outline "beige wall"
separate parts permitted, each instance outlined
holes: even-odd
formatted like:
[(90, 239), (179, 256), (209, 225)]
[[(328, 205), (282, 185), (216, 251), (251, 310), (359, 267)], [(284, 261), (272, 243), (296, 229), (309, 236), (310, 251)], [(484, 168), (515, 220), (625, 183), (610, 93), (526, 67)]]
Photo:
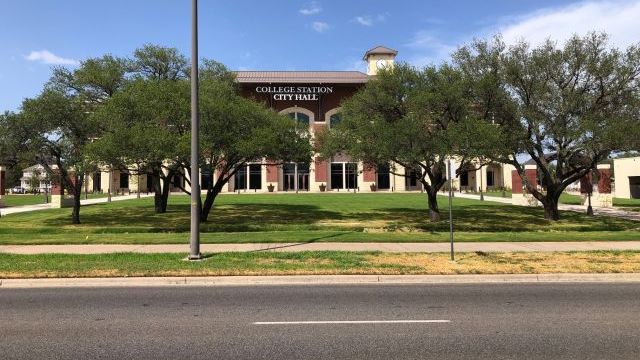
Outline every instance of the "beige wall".
[(625, 198), (627, 199), (631, 197), (630, 190), (629, 177), (636, 176), (640, 176), (640, 157), (635, 157), (631, 158), (614, 159), (614, 185), (615, 187), (614, 196), (620, 198)]

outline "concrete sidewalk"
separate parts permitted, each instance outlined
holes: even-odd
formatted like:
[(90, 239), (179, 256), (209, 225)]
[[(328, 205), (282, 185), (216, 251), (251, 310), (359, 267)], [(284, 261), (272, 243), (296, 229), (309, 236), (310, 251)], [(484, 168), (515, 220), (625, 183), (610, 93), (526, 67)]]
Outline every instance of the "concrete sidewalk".
[(177, 286), (254, 286), (287, 285), (312, 286), (317, 285), (385, 285), (395, 284), (399, 285), (418, 284), (476, 284), (541, 283), (640, 283), (640, 273), (592, 274), (551, 274), (502, 274), (480, 275), (300, 275), (278, 276), (222, 276), (200, 277), (158, 277), (106, 278), (72, 278), (0, 279), (0, 289), (38, 288), (83, 287), (99, 288), (110, 287), (154, 287)]
[[(272, 243), (224, 244), (201, 244), (202, 253), (239, 252), (266, 251), (289, 252), (312, 251), (371, 251), (394, 252), (448, 252), (450, 248), (450, 243), (337, 243)], [(591, 242), (486, 242), (478, 243), (467, 242), (455, 243), (455, 252), (537, 252), (570, 251), (623, 250), (640, 250), (640, 241), (595, 241)], [(59, 253), (80, 254), (99, 254), (124, 252), (147, 253), (188, 253), (188, 244), (144, 245), (108, 245), (0, 245), (0, 253), (27, 254)]]
[[(623, 208), (617, 207), (607, 208), (593, 207), (594, 215), (599, 216), (605, 216), (622, 218), (636, 221), (640, 221), (640, 212), (630, 211), (626, 210)], [(586, 213), (587, 206), (579, 205), (559, 204), (558, 209), (562, 211), (570, 211)], [(507, 204), (512, 204), (511, 196), (506, 198), (484, 195), (484, 201), (497, 202)], [(475, 194), (455, 193), (454, 196), (456, 197), (476, 200), (480, 200), (480, 196)]]

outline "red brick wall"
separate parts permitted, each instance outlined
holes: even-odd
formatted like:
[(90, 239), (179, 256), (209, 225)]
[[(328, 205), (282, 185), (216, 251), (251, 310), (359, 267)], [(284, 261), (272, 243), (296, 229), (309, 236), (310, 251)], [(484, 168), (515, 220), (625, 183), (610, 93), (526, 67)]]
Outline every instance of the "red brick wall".
[(52, 183), (51, 194), (54, 195), (62, 195), (64, 194), (64, 190), (61, 185), (61, 178), (59, 174), (54, 173), (52, 177)]
[(363, 172), (363, 177), (365, 182), (375, 182), (376, 180), (376, 169), (373, 167), (365, 166)]
[(583, 194), (587, 194), (591, 192), (592, 190), (592, 184), (591, 175), (587, 174), (580, 179), (580, 192)]
[(326, 183), (327, 181), (327, 163), (324, 159), (317, 158), (315, 161), (315, 181), (318, 182), (322, 182)]
[(537, 170), (535, 169), (525, 169), (525, 176), (529, 184), (534, 187), (537, 187)]
[(266, 181), (270, 183), (277, 183), (278, 181), (278, 169), (277, 165), (267, 165), (266, 167), (267, 175), (267, 179)]
[(599, 173), (598, 190), (599, 193), (604, 193), (608, 194), (611, 193), (611, 169), (598, 169)]
[(516, 170), (512, 170), (512, 193), (518, 194), (522, 193), (523, 182), (519, 174)]

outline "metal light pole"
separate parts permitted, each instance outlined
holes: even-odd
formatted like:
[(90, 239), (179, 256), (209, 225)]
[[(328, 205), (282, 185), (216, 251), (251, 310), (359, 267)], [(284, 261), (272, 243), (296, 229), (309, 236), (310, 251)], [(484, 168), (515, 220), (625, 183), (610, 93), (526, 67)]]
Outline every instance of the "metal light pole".
[(190, 247), (189, 260), (197, 260), (201, 259), (200, 246), (200, 233), (199, 229), (200, 217), (200, 211), (199, 207), (200, 199), (199, 158), (199, 117), (198, 94), (198, 45), (197, 0), (192, 0), (192, 34), (191, 75), (191, 217), (190, 240)]
[(450, 234), (450, 243), (451, 251), (450, 249), (451, 255), (451, 261), (455, 261), (454, 254), (454, 239), (453, 228), (452, 205), (452, 199), (453, 195), (452, 188), (451, 163), (450, 158), (449, 160), (447, 160), (448, 169), (449, 187), (449, 212)]

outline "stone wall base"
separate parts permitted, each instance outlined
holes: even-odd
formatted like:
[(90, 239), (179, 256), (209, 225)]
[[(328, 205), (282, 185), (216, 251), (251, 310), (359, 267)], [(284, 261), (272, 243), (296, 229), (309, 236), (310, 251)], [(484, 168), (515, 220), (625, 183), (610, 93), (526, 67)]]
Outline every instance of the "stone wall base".
[(513, 205), (524, 206), (541, 206), (541, 204), (536, 198), (529, 194), (524, 194), (514, 193), (516, 194), (512, 194), (512, 203)]
[[(591, 201), (592, 207), (608, 208), (612, 208), (613, 198), (613, 194), (607, 193), (594, 193), (591, 197)], [(582, 204), (585, 206), (588, 206), (588, 196), (583, 194), (583, 200)]]
[(71, 197), (65, 198), (64, 196), (60, 195), (51, 195), (51, 207), (54, 208), (68, 208), (73, 207), (73, 203), (74, 199)]

